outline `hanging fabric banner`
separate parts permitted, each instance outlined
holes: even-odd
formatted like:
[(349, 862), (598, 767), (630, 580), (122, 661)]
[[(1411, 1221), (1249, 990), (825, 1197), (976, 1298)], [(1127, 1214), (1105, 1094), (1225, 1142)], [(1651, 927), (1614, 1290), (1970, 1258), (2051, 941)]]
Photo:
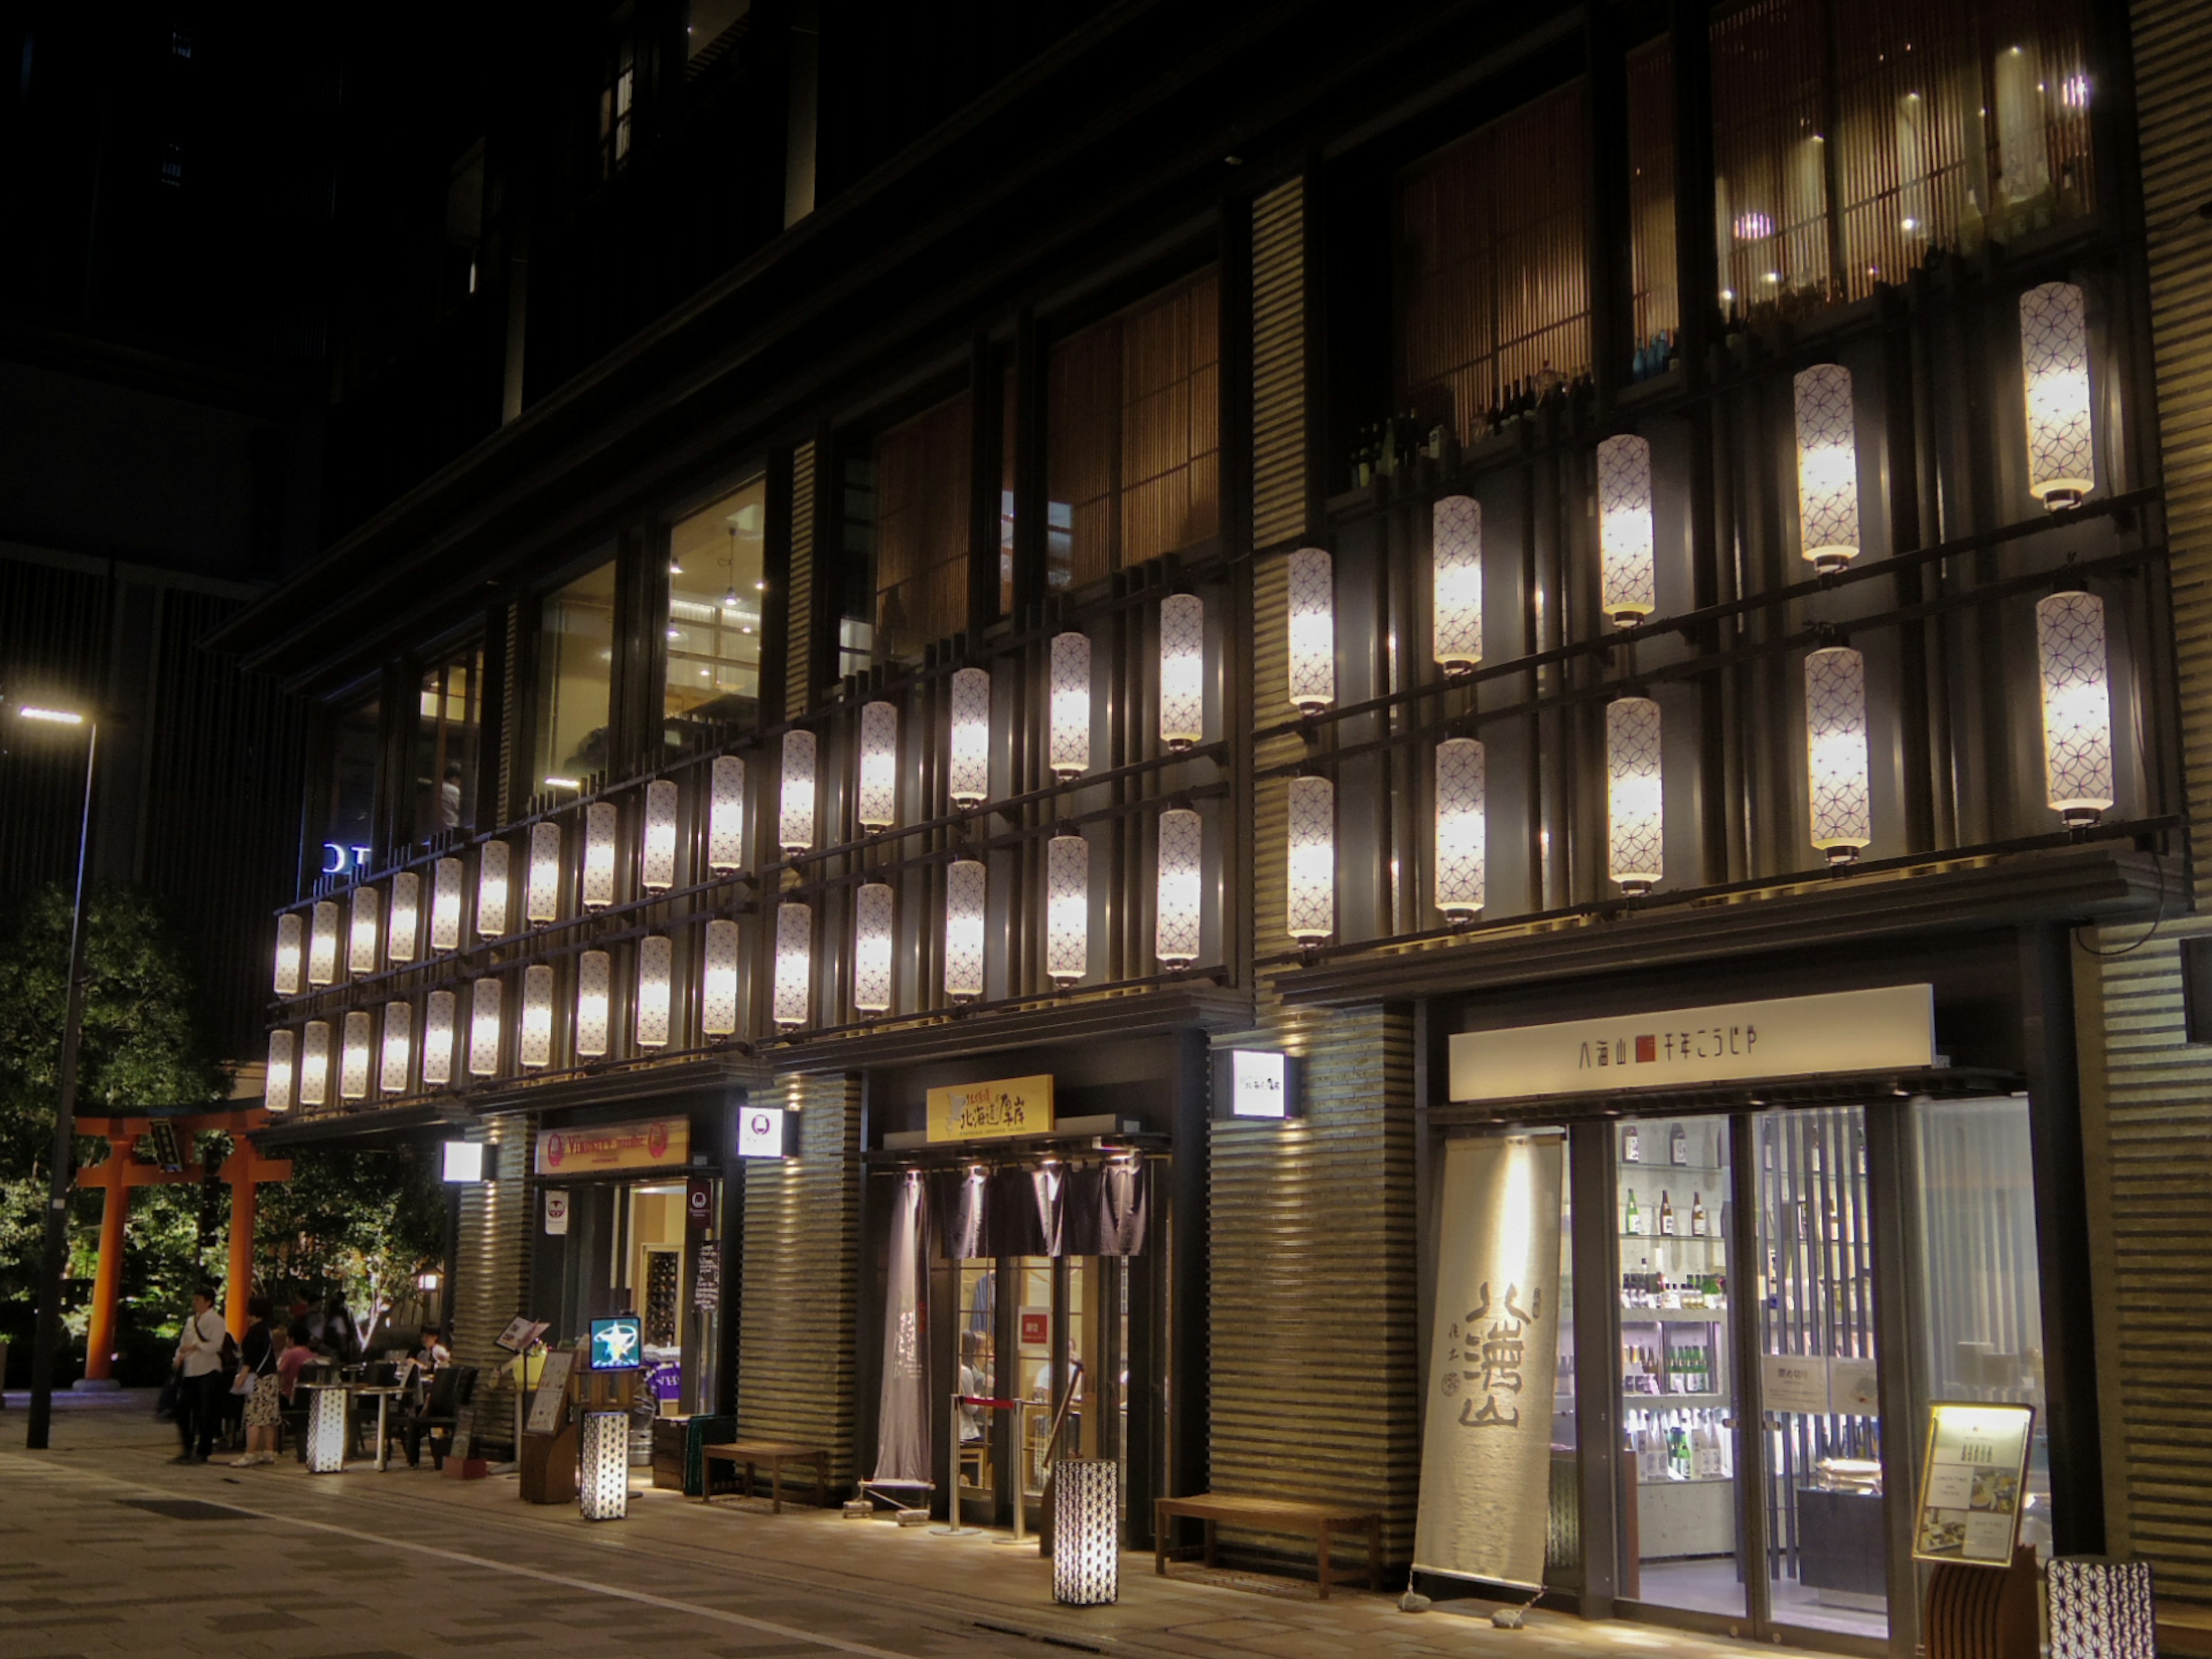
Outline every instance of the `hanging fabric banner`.
[(911, 1170), (900, 1178), (890, 1228), (878, 1423), (878, 1449), (874, 1480), (882, 1483), (926, 1486), (931, 1482), (931, 1447), (927, 1401), (929, 1386), (927, 1334), (923, 1326), (926, 1209), (923, 1176)]
[(1557, 1133), (1458, 1139), (1447, 1144), (1440, 1199), (1439, 1261), (1414, 1554), (1414, 1571), (1540, 1589), (1545, 1564), (1558, 1331), (1564, 1138)]

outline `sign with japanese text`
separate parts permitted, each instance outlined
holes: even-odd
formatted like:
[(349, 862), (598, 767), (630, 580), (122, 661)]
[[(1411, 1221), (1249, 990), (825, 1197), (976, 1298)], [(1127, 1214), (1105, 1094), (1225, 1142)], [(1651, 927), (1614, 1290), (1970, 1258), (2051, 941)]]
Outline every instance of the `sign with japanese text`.
[(721, 1296), (721, 1257), (719, 1249), (710, 1245), (699, 1252), (694, 1284), (693, 1305), (701, 1313), (713, 1313), (720, 1308)]
[(931, 1089), (927, 1094), (927, 1138), (931, 1143), (1005, 1137), (1048, 1133), (1054, 1127), (1054, 1079), (1048, 1074)]
[(1934, 1402), (1930, 1407), (1929, 1435), (1915, 1527), (1914, 1556), (1918, 1559), (2008, 1566), (2016, 1544), (2032, 1441), (2034, 1408), (2024, 1405)]
[(1752, 1001), (1453, 1035), (1449, 1040), (1449, 1097), (1455, 1102), (1479, 1102), (1688, 1085), (1788, 1076), (1929, 1067), (1936, 1064), (1932, 986), (1918, 984)]
[(540, 1176), (578, 1176), (618, 1170), (664, 1169), (688, 1165), (690, 1121), (682, 1116), (603, 1126), (542, 1131), (536, 1146), (536, 1174)]
[(1559, 1310), (1564, 1135), (1554, 1133), (1459, 1139), (1447, 1143), (1440, 1193), (1437, 1291), (1414, 1553), (1415, 1571), (1536, 1588), (1543, 1583), (1548, 1514), (1553, 1398), (1559, 1351)]

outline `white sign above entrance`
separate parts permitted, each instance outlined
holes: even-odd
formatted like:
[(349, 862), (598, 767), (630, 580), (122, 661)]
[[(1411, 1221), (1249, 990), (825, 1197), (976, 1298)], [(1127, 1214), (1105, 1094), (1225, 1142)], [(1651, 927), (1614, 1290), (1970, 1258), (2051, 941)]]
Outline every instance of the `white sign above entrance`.
[(1936, 1064), (1932, 986), (1918, 984), (1701, 1006), (1519, 1028), (1455, 1034), (1449, 1039), (1449, 1097), (1456, 1103), (1670, 1088), (1789, 1076), (1929, 1067)]

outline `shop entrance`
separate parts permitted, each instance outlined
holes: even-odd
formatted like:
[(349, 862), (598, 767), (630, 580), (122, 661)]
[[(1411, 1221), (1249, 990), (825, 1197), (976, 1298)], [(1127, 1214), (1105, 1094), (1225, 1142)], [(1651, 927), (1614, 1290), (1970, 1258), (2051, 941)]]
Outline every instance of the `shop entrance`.
[[(592, 1318), (635, 1312), (642, 1322), (645, 1362), (641, 1396), (659, 1415), (683, 1415), (712, 1408), (718, 1382), (714, 1370), (720, 1351), (719, 1261), (708, 1265), (707, 1294), (701, 1290), (702, 1260), (719, 1248), (719, 1227), (693, 1224), (690, 1180), (581, 1182), (567, 1185), (566, 1233), (550, 1242), (559, 1249), (560, 1295), (555, 1335), (565, 1343), (581, 1340)], [(710, 1223), (720, 1215), (720, 1179), (702, 1176), (707, 1184), (707, 1212)]]

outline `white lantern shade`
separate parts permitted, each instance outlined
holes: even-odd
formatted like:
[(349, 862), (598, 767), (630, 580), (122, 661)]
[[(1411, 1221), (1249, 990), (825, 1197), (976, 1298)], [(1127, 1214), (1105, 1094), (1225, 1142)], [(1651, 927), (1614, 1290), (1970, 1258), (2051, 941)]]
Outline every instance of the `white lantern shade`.
[(988, 673), (971, 668), (956, 671), (950, 685), (950, 741), (948, 760), (948, 793), (956, 807), (971, 808), (988, 797), (991, 723), (991, 685)]
[(461, 860), (447, 858), (437, 860), (433, 869), (433, 890), (430, 922), (430, 948), (434, 951), (452, 951), (460, 947), (465, 872)]
[(1661, 744), (1661, 711), (1656, 702), (1644, 697), (1622, 697), (1607, 705), (1606, 726), (1608, 793), (1610, 877), (1631, 895), (1646, 893), (1663, 878), (1663, 781)]
[(1333, 561), (1327, 550), (1305, 547), (1290, 555), (1288, 562), (1288, 700), (1304, 713), (1315, 714), (1332, 705), (1336, 695)]
[(664, 891), (673, 885), (676, 878), (678, 797), (678, 787), (673, 781), (664, 779), (650, 782), (644, 792), (643, 808), (644, 821), (640, 866), (640, 884), (648, 891)]
[(811, 998), (811, 907), (802, 902), (787, 902), (776, 907), (775, 963), (771, 1016), (777, 1026), (787, 1029), (805, 1025), (810, 1020)]
[(371, 885), (364, 884), (355, 889), (350, 897), (348, 963), (349, 971), (356, 976), (374, 974), (379, 966), (379, 929), (380, 905), (380, 890)]
[(1436, 752), (1435, 843), (1435, 902), (1438, 910), (1455, 921), (1469, 920), (1480, 914), (1486, 902), (1486, 757), (1483, 744), (1473, 738), (1455, 738), (1440, 742)]
[(308, 1474), (343, 1473), (348, 1429), (349, 1392), (345, 1388), (333, 1383), (325, 1385), (302, 1385), (312, 1402), (309, 1410), (305, 1462)]
[(639, 939), (635, 1018), (635, 1040), (640, 1048), (665, 1048), (671, 1040), (673, 959), (672, 941), (665, 935), (649, 935)]
[(723, 755), (712, 762), (709, 790), (708, 844), (708, 864), (717, 872), (730, 872), (744, 867), (743, 824), (744, 791), (744, 765), (741, 757)]
[(2094, 437), (2087, 339), (2082, 290), (2074, 284), (2056, 281), (2027, 291), (2020, 300), (2029, 489), (2037, 500), (2053, 508), (2076, 504), (2094, 488)]
[(392, 963), (413, 962), (420, 950), (422, 878), (416, 871), (402, 871), (392, 877), (386, 931), (386, 957)]
[(1060, 1605), (1080, 1607), (1109, 1605), (1118, 1601), (1121, 1500), (1120, 1462), (1109, 1458), (1066, 1457), (1054, 1463), (1053, 1587), (1054, 1601)]
[(331, 1036), (331, 1028), (327, 1021), (313, 1020), (306, 1024), (302, 1038), (298, 1089), (301, 1105), (319, 1106), (327, 1103), (329, 1093)]
[(898, 711), (896, 704), (879, 700), (864, 705), (860, 719), (859, 773), (855, 799), (856, 817), (864, 830), (875, 831), (890, 827), (897, 821)]
[(861, 884), (855, 896), (855, 938), (854, 1000), (855, 1010), (867, 1014), (887, 1012), (893, 1004), (893, 939), (896, 915), (896, 894), (889, 884), (878, 882)]
[(1850, 373), (1838, 364), (1817, 364), (1799, 373), (1793, 381), (1798, 476), (1802, 556), (1823, 572), (1844, 568), (1860, 550), (1860, 526), (1855, 422)]
[(1048, 744), (1048, 768), (1057, 777), (1067, 780), (1089, 769), (1091, 716), (1091, 643), (1086, 635), (1071, 630), (1054, 636), (1050, 643), (1050, 700)]
[(816, 735), (811, 731), (796, 729), (785, 732), (781, 748), (782, 759), (779, 820), (779, 844), (787, 858), (811, 849), (816, 839)]
[(471, 990), (467, 1069), (473, 1076), (489, 1077), (498, 1073), (501, 1054), (502, 1011), (502, 988), (501, 980), (489, 976), (474, 981)]
[(617, 893), (617, 857), (619, 833), (618, 810), (612, 801), (595, 801), (586, 807), (584, 815), (585, 844), (583, 865), (580, 884), (580, 901), (586, 909), (601, 908), (614, 903)]
[(1334, 933), (1334, 783), (1325, 777), (1301, 776), (1290, 779), (1288, 792), (1286, 928), (1291, 937), (1303, 944), (1316, 944)]
[(1080, 979), (1088, 969), (1090, 902), (1089, 898), (1090, 845), (1081, 835), (1061, 835), (1048, 842), (1046, 973), (1056, 984), (1064, 986)]
[(708, 1036), (733, 1036), (738, 1026), (738, 990), (739, 946), (739, 925), (729, 919), (710, 921), (704, 930), (702, 984), (702, 1031)]
[(482, 845), (479, 858), (477, 931), (480, 939), (488, 939), (503, 937), (508, 931), (511, 854), (508, 842), (495, 839)]
[(531, 923), (551, 922), (560, 917), (562, 834), (559, 823), (545, 819), (532, 826), (530, 839), (530, 859), (526, 895), (525, 919)]
[(580, 1513), (585, 1521), (599, 1522), (626, 1518), (629, 1488), (629, 1432), (631, 1419), (628, 1412), (590, 1411), (582, 1414), (578, 1474)]
[(458, 1006), (455, 993), (446, 990), (434, 990), (426, 998), (421, 1069), (422, 1082), (426, 1088), (447, 1086), (453, 1082), (458, 1021)]
[(1200, 955), (1201, 945), (1203, 823), (1199, 812), (1184, 807), (1163, 811), (1158, 823), (1156, 888), (1155, 954), (1161, 964), (1171, 969), (1188, 967)]
[(343, 1100), (362, 1100), (368, 1094), (374, 1031), (372, 1017), (367, 1011), (354, 1011), (344, 1015), (338, 1091)]
[(1871, 842), (1870, 772), (1864, 659), (1857, 650), (1831, 647), (1808, 653), (1805, 665), (1809, 829), (1812, 846), (1826, 853), (1831, 863), (1849, 863)]
[(610, 1048), (611, 1029), (611, 990), (612, 966), (611, 954), (603, 951), (585, 951), (578, 957), (578, 985), (574, 1036), (575, 1051), (580, 1058), (603, 1057)]
[(270, 1033), (264, 1081), (264, 1107), (271, 1115), (280, 1115), (291, 1110), (295, 1097), (295, 1034), (292, 1030), (279, 1028)]
[(305, 917), (298, 911), (282, 913), (276, 919), (276, 937), (273, 969), (273, 989), (278, 996), (293, 996), (301, 991), (306, 931)]
[(542, 1069), (552, 1063), (554, 971), (550, 965), (539, 963), (528, 966), (524, 973), (523, 1001), (517, 1051), (518, 1063), (526, 1069)]
[(1480, 503), (1468, 496), (1451, 495), (1440, 498), (1432, 507), (1432, 641), (1434, 659), (1449, 672), (1462, 672), (1480, 664), (1483, 647), (1483, 564), (1482, 519)]
[(981, 998), (985, 989), (984, 945), (988, 885), (987, 866), (974, 860), (959, 860), (946, 868), (944, 982), (946, 995), (957, 1002)]
[(1194, 594), (1173, 594), (1162, 600), (1159, 615), (1159, 720), (1161, 742), (1171, 751), (1190, 748), (1203, 739), (1206, 666), (1205, 611), (1203, 601)]
[(1601, 556), (1601, 609), (1620, 626), (1632, 626), (1656, 609), (1655, 545), (1650, 447), (1647, 440), (1634, 434), (1620, 434), (1601, 441), (1596, 453)]
[(386, 1094), (397, 1095), (406, 1093), (413, 1046), (412, 1005), (403, 999), (386, 1003), (383, 1012), (382, 1043), (378, 1088)]
[(2041, 684), (2047, 801), (2070, 827), (2090, 824), (2116, 803), (2105, 611), (2102, 599), (2087, 592), (2057, 592), (2041, 600), (2036, 607), (2037, 638)]
[(319, 901), (313, 906), (307, 975), (310, 986), (328, 986), (335, 981), (337, 974), (340, 910), (334, 901)]

